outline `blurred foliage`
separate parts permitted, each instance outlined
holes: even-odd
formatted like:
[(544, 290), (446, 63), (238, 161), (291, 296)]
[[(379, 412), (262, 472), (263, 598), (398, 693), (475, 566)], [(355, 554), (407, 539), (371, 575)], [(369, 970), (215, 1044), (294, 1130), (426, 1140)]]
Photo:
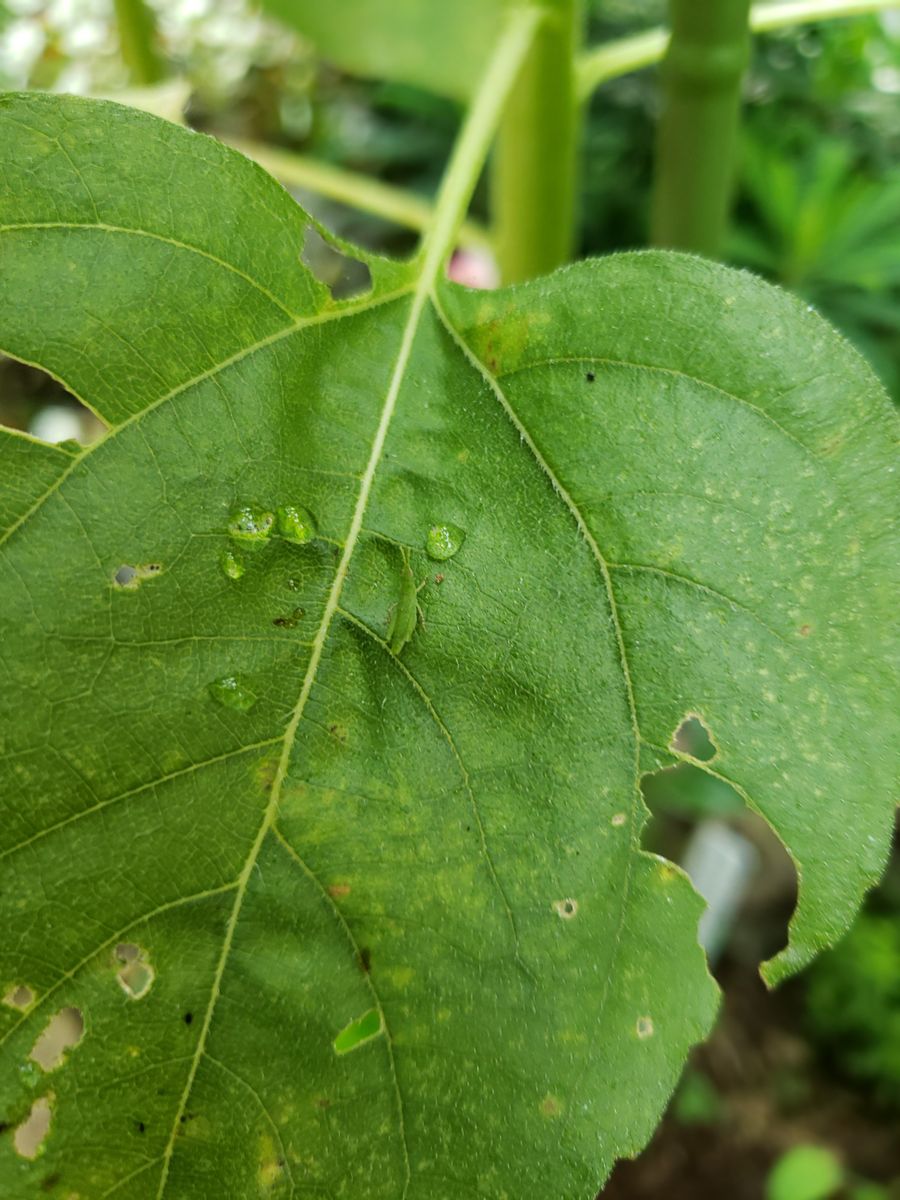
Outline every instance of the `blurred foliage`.
[[(745, 144), (729, 258), (795, 290), (837, 325), (870, 360), (894, 394), (900, 397), (900, 231), (895, 217), (900, 199), (900, 12), (784, 30), (756, 38), (753, 66), (746, 87)], [(408, 85), (351, 78), (316, 59), (312, 46), (258, 14), (250, 0), (149, 0), (159, 19), (162, 48), (174, 74), (185, 76), (192, 91), (188, 119), (199, 128), (283, 145), (426, 195), (432, 194), (459, 123), (458, 106)], [(584, 130), (580, 252), (592, 254), (645, 245), (657, 98), (655, 71), (647, 70), (605, 84), (589, 102)], [(0, 0), (0, 87), (34, 87), (113, 94), (127, 85), (110, 0)], [(666, 0), (588, 0), (587, 39), (590, 45), (650, 28), (665, 20)], [(401, 254), (415, 239), (378, 219), (324, 203), (316, 213), (361, 243)], [(487, 217), (485, 187), (475, 199), (476, 216)]]
[(830, 1060), (849, 1078), (865, 1086), (878, 1101), (893, 1108), (900, 1107), (900, 913), (864, 913), (846, 938), (818, 961), (807, 977), (807, 1017), (809, 1029)]
[(784, 1154), (775, 1165), (769, 1178), (766, 1193), (767, 1200), (827, 1200), (841, 1187), (843, 1180), (843, 1170), (835, 1155), (825, 1148), (813, 1145), (798, 1145)]
[(672, 1111), (675, 1118), (681, 1125), (708, 1125), (718, 1123), (724, 1116), (721, 1097), (713, 1084), (704, 1072), (688, 1067), (681, 1081), (672, 1102)]

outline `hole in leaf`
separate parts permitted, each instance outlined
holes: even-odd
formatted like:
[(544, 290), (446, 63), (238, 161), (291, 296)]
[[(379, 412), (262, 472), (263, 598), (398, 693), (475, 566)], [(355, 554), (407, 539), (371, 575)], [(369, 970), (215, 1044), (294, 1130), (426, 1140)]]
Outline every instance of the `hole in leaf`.
[(574, 917), (577, 913), (578, 909), (578, 905), (576, 900), (569, 898), (555, 901), (552, 906), (555, 912), (564, 920), (568, 920)]
[(49, 1131), (52, 1115), (53, 1092), (35, 1101), (28, 1116), (16, 1129), (13, 1138), (14, 1148), (21, 1157), (33, 1160), (38, 1156)]
[(376, 1009), (372, 1009), (348, 1024), (334, 1039), (333, 1046), (336, 1054), (343, 1055), (357, 1048), (364, 1043), (380, 1035), (383, 1031), (382, 1016)]
[(35, 1042), (30, 1053), (29, 1058), (40, 1066), (43, 1071), (48, 1072), (60, 1067), (65, 1059), (66, 1052), (76, 1046), (80, 1042), (84, 1032), (84, 1022), (82, 1012), (76, 1007), (65, 1007), (55, 1014)]
[(114, 582), (117, 587), (129, 590), (136, 590), (145, 580), (157, 577), (163, 571), (162, 564), (155, 562), (150, 563), (135, 565), (123, 564), (118, 567), (114, 574)]
[(3, 399), (3, 423), (12, 427), (26, 430), (36, 439), (53, 444), (67, 443), (65, 448), (75, 451), (94, 441), (106, 431), (104, 423), (68, 391), (63, 384), (42, 369), (0, 356), (0, 395)]
[[(797, 884), (795, 868), (781, 841), (762, 817), (747, 808), (732, 786), (691, 763), (681, 763), (643, 776), (640, 786), (653, 818), (643, 829), (643, 848), (683, 867), (707, 903), (697, 935), (713, 964), (727, 951), (728, 959), (754, 966), (776, 953), (786, 944), (788, 922), (796, 904)], [(660, 872), (660, 882), (665, 884), (665, 873)]]
[(700, 717), (696, 714), (688, 714), (678, 727), (673, 736), (671, 743), (673, 748), (702, 762), (709, 762), (716, 756), (717, 749), (708, 730)]
[(146, 959), (143, 950), (135, 944), (121, 943), (115, 947), (115, 957), (121, 965), (116, 976), (120, 985), (130, 998), (136, 1000), (141, 999), (147, 994), (155, 978), (155, 971)]
[(363, 295), (372, 289), (372, 275), (367, 264), (344, 253), (321, 235), (317, 229), (309, 225), (306, 231), (301, 259), (314, 276), (329, 289), (333, 300), (344, 300)]
[(35, 994), (33, 990), (26, 985), (13, 985), (3, 997), (3, 1004), (16, 1009), (23, 1011), (30, 1007), (33, 1003), (35, 999)]

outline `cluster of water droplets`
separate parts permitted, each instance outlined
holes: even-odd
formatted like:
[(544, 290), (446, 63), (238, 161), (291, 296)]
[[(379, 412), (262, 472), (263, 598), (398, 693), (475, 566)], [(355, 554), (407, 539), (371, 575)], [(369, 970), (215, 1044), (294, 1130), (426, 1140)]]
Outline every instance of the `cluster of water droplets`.
[[(220, 569), (228, 579), (238, 581), (244, 576), (247, 566), (245, 554), (254, 552), (275, 538), (300, 546), (309, 544), (317, 538), (317, 525), (313, 514), (301, 504), (292, 503), (279, 506), (273, 510), (250, 504), (241, 505), (232, 512), (227, 522), (227, 533), (231, 543), (224, 548), (220, 556)], [(211, 698), (224, 707), (243, 713), (250, 712), (258, 698), (251, 688), (236, 675), (228, 675), (209, 683), (208, 690)], [(273, 624), (281, 628), (295, 628), (304, 613), (303, 608), (294, 608), (288, 617), (277, 618)], [(287, 584), (295, 591), (299, 585), (295, 579), (290, 579)]]
[[(245, 553), (255, 551), (275, 537), (296, 545), (307, 545), (317, 538), (317, 525), (313, 514), (304, 506), (297, 504), (284, 504), (272, 510), (244, 503), (234, 510), (228, 519), (227, 532), (231, 542), (220, 554), (220, 568), (228, 579), (239, 581), (246, 572)], [(209, 683), (208, 690), (211, 698), (224, 707), (243, 713), (250, 712), (257, 700), (256, 694), (237, 675), (228, 675)], [(466, 537), (465, 530), (450, 522), (430, 525), (425, 538), (425, 549), (428, 556), (437, 562), (446, 562), (458, 552)], [(274, 621), (279, 627), (294, 628), (305, 613), (302, 608), (295, 608), (289, 616)], [(297, 581), (291, 578), (288, 583), (292, 590), (297, 590)]]
[(304, 506), (296, 504), (287, 504), (277, 507), (274, 511), (248, 504), (240, 506), (232, 512), (227, 525), (228, 535), (236, 545), (226, 547), (220, 558), (220, 567), (228, 579), (238, 580), (245, 574), (246, 561), (238, 549), (252, 551), (269, 542), (273, 536), (296, 545), (306, 545), (316, 539), (317, 525), (313, 514)]

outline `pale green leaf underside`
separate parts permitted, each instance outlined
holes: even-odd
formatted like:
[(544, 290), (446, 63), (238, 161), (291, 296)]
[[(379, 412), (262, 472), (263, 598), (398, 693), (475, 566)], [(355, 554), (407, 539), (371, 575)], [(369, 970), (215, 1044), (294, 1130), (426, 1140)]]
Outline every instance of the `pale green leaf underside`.
[[(720, 749), (711, 765), (773, 824), (800, 866), (803, 887), (791, 946), (773, 972), (795, 969), (842, 932), (885, 859), (892, 816), (889, 654), (883, 642), (897, 552), (891, 541), (893, 415), (866, 367), (815, 315), (750, 277), (675, 255), (633, 255), (580, 265), (518, 290), (475, 295), (444, 287), (416, 310), (416, 269), (373, 264), (373, 296), (336, 307), (298, 263), (305, 216), (262, 171), (206, 139), (116, 106), (25, 96), (0, 107), (5, 186), (0, 196), (0, 349), (53, 371), (112, 426), (105, 440), (76, 458), (6, 433), (0, 463), (12, 463), (1, 556), (3, 780), (0, 988), (28, 985), (37, 998), (26, 1014), (2, 1006), (0, 1182), (4, 1195), (157, 1198), (308, 1196), (376, 1200), (591, 1196), (615, 1160), (646, 1142), (690, 1045), (709, 1029), (716, 1002), (695, 937), (699, 902), (682, 876), (640, 851), (639, 772), (674, 756), (665, 748), (685, 712), (701, 712)], [(320, 537), (304, 546), (275, 537), (252, 551), (227, 538), (228, 517), (238, 506), (302, 505), (315, 515)], [(67, 1005), (83, 1011), (85, 1036), (50, 1075), (28, 1059), (45, 1022)], [(399, 588), (406, 547), (424, 615), (397, 658), (385, 644)], [(39, 1158), (17, 1156), (10, 1129), (48, 1092), (54, 1116)], [(134, 944), (155, 975), (140, 1000), (120, 986), (118, 944)], [(437, 522), (466, 532), (460, 551), (437, 565), (423, 554), (429, 528)], [(233, 677), (241, 705), (218, 704), (209, 684)], [(121, 565), (142, 568), (138, 586), (114, 585)], [(221, 570), (228, 548), (244, 561), (240, 579)]]
[(458, 99), (467, 99), (475, 89), (500, 29), (507, 0), (455, 0), (450, 4), (424, 4), (419, 0), (342, 0), (336, 4), (313, 0), (262, 0), (264, 8), (312, 41), (319, 55), (343, 69), (370, 78), (397, 80)]

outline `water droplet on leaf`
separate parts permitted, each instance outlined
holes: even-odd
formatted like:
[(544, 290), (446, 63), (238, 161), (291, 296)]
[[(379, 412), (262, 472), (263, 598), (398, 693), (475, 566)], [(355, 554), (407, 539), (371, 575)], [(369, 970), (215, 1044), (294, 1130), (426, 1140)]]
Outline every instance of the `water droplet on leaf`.
[(255, 694), (240, 683), (235, 676), (227, 676), (209, 683), (208, 689), (212, 698), (223, 706), (242, 712), (247, 712), (255, 705), (257, 698)]
[(249, 543), (260, 543), (266, 541), (270, 536), (275, 523), (275, 517), (272, 512), (248, 506), (244, 506), (234, 511), (229, 519), (228, 528), (229, 535), (238, 540)]
[(241, 578), (245, 572), (245, 565), (241, 559), (230, 549), (226, 549), (222, 554), (220, 560), (221, 569), (226, 576), (231, 579), (236, 580)]
[(287, 505), (277, 508), (277, 517), (278, 531), (282, 537), (291, 542), (302, 545), (307, 544), (315, 538), (317, 530), (315, 520), (309, 510), (300, 506)]
[(465, 539), (465, 531), (458, 526), (451, 524), (438, 524), (429, 528), (426, 538), (426, 551), (429, 557), (438, 561), (446, 561), (455, 555), (461, 547)]

